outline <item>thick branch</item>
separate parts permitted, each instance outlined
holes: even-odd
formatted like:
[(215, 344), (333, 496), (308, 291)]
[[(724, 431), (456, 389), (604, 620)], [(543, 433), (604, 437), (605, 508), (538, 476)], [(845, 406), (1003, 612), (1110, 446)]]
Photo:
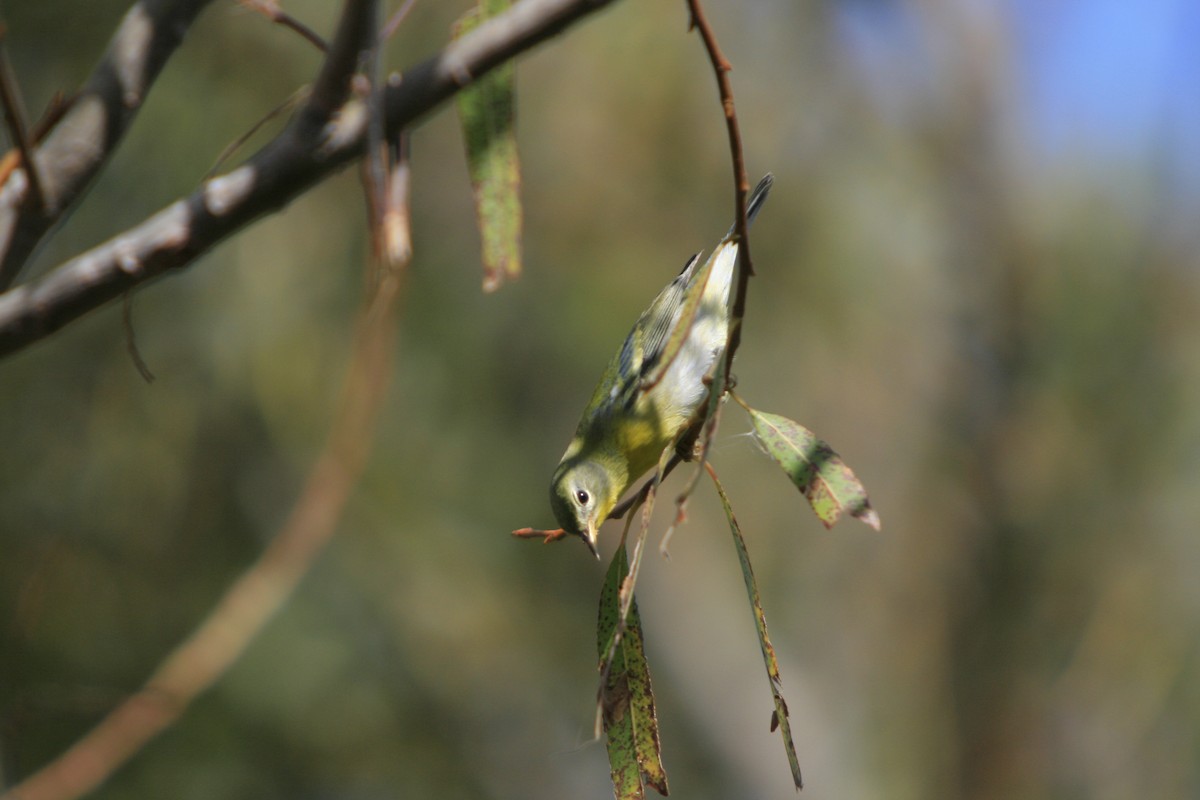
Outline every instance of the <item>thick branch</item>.
[[(366, 117), (352, 101), (332, 124), (320, 125), (314, 114), (301, 114), (276, 138), (241, 166), (200, 186), (196, 191), (119, 236), (57, 267), (43, 278), (0, 295), (0, 356), (16, 351), (44, 337), (126, 291), (168, 271), (188, 266), (201, 254), (262, 215), (277, 209), (363, 153)], [(385, 105), (389, 135), (412, 124), (492, 68), (565, 29), (568, 25), (609, 4), (613, 0), (524, 0), (502, 15), (494, 18), (450, 45), (441, 53), (406, 72), (401, 82), (388, 88)]]
[(128, 12), (110, 42), (106, 52), (71, 107), (32, 156), (33, 165), (41, 181), (43, 202), (36, 204), (24, 171), (14, 172), (0, 189), (0, 291), (10, 286), (43, 237), (75, 203), (115, 149), (141, 107), (151, 85), (197, 15), (212, 0), (141, 0)]
[(351, 79), (356, 71), (361, 53), (373, 44), (369, 40), (375, 28), (374, 20), (377, 4), (371, 0), (347, 0), (338, 28), (320, 72), (313, 85), (306, 108), (324, 120), (332, 117), (349, 96)]

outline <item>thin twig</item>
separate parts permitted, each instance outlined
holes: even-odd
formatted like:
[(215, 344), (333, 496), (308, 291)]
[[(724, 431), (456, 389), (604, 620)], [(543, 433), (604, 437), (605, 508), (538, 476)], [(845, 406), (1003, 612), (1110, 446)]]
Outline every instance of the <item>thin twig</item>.
[(749, 247), (746, 205), (749, 186), (745, 171), (740, 132), (731, 85), (728, 76), (731, 66), (721, 52), (714, 33), (705, 16), (699, 0), (687, 0), (690, 13), (690, 27), (699, 31), (712, 65), (726, 122), (735, 181), (735, 240), (738, 245), (737, 280), (734, 298), (731, 308), (728, 336), (722, 362), (714, 371), (704, 415), (697, 424), (702, 426), (699, 433), (701, 448), (696, 471), (676, 500), (676, 515), (660, 543), (660, 554), (669, 558), (668, 547), (672, 534), (686, 518), (687, 503), (696, 486), (701, 472), (705, 467), (721, 409), (720, 399), (733, 385), (731, 369), (734, 357), (740, 344), (742, 320), (745, 312), (745, 300), (749, 278), (753, 273)]
[(669, 545), (674, 533), (686, 520), (686, 512), (688, 500), (694, 491), (700, 475), (708, 465), (708, 456), (720, 417), (720, 403), (718, 399), (717, 408), (700, 423), (704, 426), (699, 435), (701, 450), (699, 457), (695, 459), (696, 468), (688, 482), (676, 499), (676, 515), (660, 540), (659, 553), (664, 558), (669, 559)]
[[(65, 98), (62, 92), (56, 92), (39, 120), (26, 133), (27, 148), (31, 149), (40, 142), (59, 120), (69, 111), (77, 96)], [(0, 187), (6, 183), (14, 170), (25, 162), (24, 152), (18, 147), (5, 154), (0, 160)], [(40, 170), (34, 169), (35, 180), (40, 180)], [(39, 208), (40, 213), (46, 211), (43, 198), (43, 206)], [(3, 279), (0, 275), (0, 287), (3, 283)]]
[(132, 317), (133, 293), (131, 291), (124, 294), (122, 304), (122, 324), (125, 332), (127, 352), (140, 375), (147, 384), (154, 382), (155, 376), (142, 357), (137, 344), (135, 331)]
[(73, 106), (79, 95), (66, 96), (62, 91), (56, 91), (42, 115), (29, 133), (29, 138), (35, 143), (39, 143)]
[(259, 13), (270, 21), (288, 28), (299, 34), (324, 53), (328, 50), (328, 45), (320, 35), (283, 10), (275, 0), (237, 0), (241, 5), (251, 11)]
[(249, 129), (230, 143), (219, 153), (212, 166), (206, 174), (205, 179), (213, 177), (227, 160), (231, 157), (266, 124), (281, 115), (290, 111), (298, 104), (307, 100), (311, 86), (305, 85), (296, 90), (285, 100), (252, 125)]
[(391, 142), (391, 157), (393, 165), (388, 180), (388, 191), (382, 224), (383, 229), (384, 255), (389, 263), (406, 262), (410, 257), (412, 246), (409, 196), (410, 190), (410, 171), (408, 157), (408, 141), (407, 132), (401, 130)]
[(19, 85), (14, 76), (4, 43), (7, 27), (0, 21), (0, 102), (2, 102), (6, 122), (14, 143), (21, 156), (21, 161), (29, 183), (30, 199), (37, 210), (45, 209), (45, 197), (34, 159), (32, 145), (27, 135), (27, 129)]
[(374, 1), (367, 35), (371, 45), (364, 54), (365, 69), (368, 79), (366, 150), (363, 166), (364, 184), (371, 235), (377, 260), (382, 264), (385, 260), (384, 254), (385, 248), (383, 219), (390, 191), (389, 184), (388, 146), (386, 141), (385, 96), (386, 86), (383, 80), (382, 57), (384, 43), (380, 33), (380, 4)]
[(398, 10), (389, 19), (385, 25), (382, 32), (382, 37), (385, 41), (391, 39), (396, 33), (404, 19), (415, 4), (415, 0), (406, 0)]
[(714, 33), (706, 18), (700, 0), (687, 0), (691, 15), (691, 26), (699, 31), (709, 56), (717, 83), (726, 124), (735, 183), (735, 204), (736, 234), (739, 245), (738, 256), (738, 280), (732, 306), (729, 338), (725, 353), (725, 368), (726, 382), (730, 380), (732, 364), (741, 339), (741, 326), (745, 311), (745, 300), (750, 276), (754, 274), (751, 257), (746, 214), (746, 200), (750, 188), (746, 173), (739, 126), (732, 89), (727, 73), (733, 68), (721, 52)]

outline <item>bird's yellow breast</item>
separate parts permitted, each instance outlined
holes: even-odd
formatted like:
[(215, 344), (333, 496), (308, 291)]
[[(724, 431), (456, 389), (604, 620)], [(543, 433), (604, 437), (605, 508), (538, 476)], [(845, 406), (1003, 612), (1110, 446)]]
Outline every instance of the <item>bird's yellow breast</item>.
[(632, 412), (611, 421), (621, 452), (625, 454), (629, 465), (628, 473), (632, 481), (657, 465), (664, 449), (671, 445), (686, 424), (690, 421), (690, 417), (654, 402), (654, 391), (639, 399)]

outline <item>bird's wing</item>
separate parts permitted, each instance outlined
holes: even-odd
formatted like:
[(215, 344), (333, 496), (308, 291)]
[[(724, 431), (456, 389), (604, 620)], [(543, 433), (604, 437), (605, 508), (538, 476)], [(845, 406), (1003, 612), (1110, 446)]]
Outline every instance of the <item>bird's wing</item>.
[[(689, 259), (677, 277), (663, 289), (641, 316), (623, 343), (615, 364), (611, 364), (597, 392), (606, 394), (597, 408), (607, 411), (619, 408), (626, 409), (635, 402), (647, 378), (657, 366), (678, 319), (696, 272), (700, 269), (702, 253), (698, 253)], [(773, 176), (768, 172), (753, 190), (747, 204), (747, 221), (753, 223), (773, 184)], [(735, 235), (736, 223), (717, 247), (716, 253)]]
[(678, 276), (664, 288), (640, 317), (623, 344), (620, 354), (619, 373), (621, 379), (614, 388), (613, 399), (623, 405), (634, 401), (644, 380), (657, 365), (671, 332), (675, 326), (690, 283), (702, 254), (698, 253), (689, 259)]
[[(632, 380), (635, 375), (640, 383), (655, 368), (680, 315), (681, 308), (701, 266), (700, 260), (702, 253), (697, 253), (688, 260), (679, 274), (656, 298), (640, 318), (628, 337), (622, 350), (621, 374)], [(747, 222), (752, 223), (763, 205), (773, 184), (773, 176), (769, 173), (758, 182), (747, 203)], [(736, 236), (736, 222), (714, 252), (714, 257)]]

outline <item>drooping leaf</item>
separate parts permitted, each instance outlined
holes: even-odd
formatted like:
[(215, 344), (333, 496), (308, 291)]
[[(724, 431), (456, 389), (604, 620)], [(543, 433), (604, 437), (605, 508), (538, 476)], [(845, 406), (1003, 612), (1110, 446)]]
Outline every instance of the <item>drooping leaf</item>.
[[(485, 291), (495, 291), (507, 279), (516, 279), (521, 271), (521, 243), (522, 209), (519, 196), (520, 167), (515, 134), (515, 72), (511, 62), (494, 69), (457, 95), (457, 105), (467, 150), (468, 167), (474, 192), (477, 220), (481, 236)], [(512, 0), (480, 0), (479, 4), (455, 24), (454, 35), (457, 39), (485, 20), (502, 12), (510, 6)]]
[(743, 403), (750, 415), (756, 437), (766, 450), (779, 464), (805, 496), (816, 515), (827, 528), (832, 527), (843, 514), (847, 513), (875, 529), (880, 531), (880, 518), (870, 503), (865, 489), (853, 472), (830, 446), (801, 425), (784, 417), (752, 409)]
[[(617, 588), (615, 621), (610, 625), (605, 624), (603, 596), (601, 608), (601, 623), (598, 627), (598, 636), (607, 629), (607, 640), (597, 642), (600, 646), (600, 659), (599, 668), (603, 684), (618, 653), (618, 647), (633, 606), (635, 585), (639, 571), (650, 521), (656, 497), (659, 472), (629, 509), (620, 543), (621, 575)], [(640, 507), (640, 529), (634, 541), (633, 557), (631, 561), (626, 558), (624, 549), (635, 514)], [(615, 554), (613, 564), (618, 559)], [(610, 563), (610, 578), (612, 568)]]
[(630, 611), (622, 646), (625, 652), (625, 664), (630, 695), (630, 709), (633, 722), (637, 759), (644, 782), (664, 796), (668, 795), (667, 777), (661, 758), (661, 747), (654, 699), (648, 664), (645, 657), (643, 635), (635, 601)]
[(780, 730), (796, 789), (802, 788), (802, 778), (798, 758), (792, 737), (787, 706), (782, 694), (781, 681), (776, 655), (768, 634), (766, 621), (753, 571), (744, 540), (730, 503), (715, 472), (710, 466), (708, 471), (715, 485), (729, 524), (742, 571), (759, 638), (760, 646), (775, 706), (771, 717), (770, 731)]
[[(628, 588), (629, 565), (623, 545), (617, 551), (610, 566), (602, 589), (597, 628), (597, 641), (601, 664), (602, 683), (600, 701), (615, 797), (622, 800), (644, 797), (644, 785), (648, 784), (665, 796), (668, 790), (666, 775), (662, 763), (657, 721), (649, 671), (643, 648), (643, 636), (635, 599), (630, 604), (623, 631), (620, 626), (622, 595)], [(605, 660), (611, 651), (612, 655), (605, 672)], [(613, 638), (620, 634), (614, 649)]]
[(620, 800), (644, 798), (644, 792), (637, 763), (632, 717), (629, 711), (629, 689), (626, 675), (624, 653), (619, 641), (613, 642), (619, 628), (620, 614), (619, 590), (628, 568), (623, 545), (617, 551), (608, 569), (601, 593), (598, 616), (597, 641), (600, 660), (601, 683), (599, 697), (615, 799)]

